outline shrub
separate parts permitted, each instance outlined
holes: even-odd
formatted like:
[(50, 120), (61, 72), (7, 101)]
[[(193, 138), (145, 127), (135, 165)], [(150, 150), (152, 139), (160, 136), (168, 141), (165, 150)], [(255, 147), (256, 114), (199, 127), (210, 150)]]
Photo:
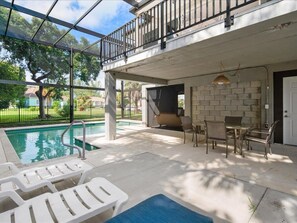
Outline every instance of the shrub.
[(60, 106), (60, 102), (58, 101), (54, 101), (52, 105), (52, 108), (57, 112), (59, 110)]
[(35, 106), (31, 106), (33, 107), (29, 107), (29, 111), (39, 111), (39, 107)]
[(57, 110), (57, 112), (60, 116), (65, 117), (69, 117), (70, 115), (70, 106), (71, 105), (67, 104)]
[(0, 100), (0, 109), (5, 109), (9, 107), (9, 102), (10, 104), (9, 100)]

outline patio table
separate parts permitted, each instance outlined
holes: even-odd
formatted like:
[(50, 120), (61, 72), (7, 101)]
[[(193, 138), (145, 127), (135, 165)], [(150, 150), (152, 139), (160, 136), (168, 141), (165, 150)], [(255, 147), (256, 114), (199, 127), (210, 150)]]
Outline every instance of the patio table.
[(240, 155), (242, 155), (244, 157), (243, 149), (242, 151), (244, 137), (243, 137), (245, 132), (249, 129), (251, 128), (245, 125), (226, 125), (226, 129), (233, 130), (234, 130), (234, 141), (235, 139), (234, 148), (234, 153), (236, 153), (237, 149), (237, 145), (240, 145), (238, 146), (240, 150)]
[(205, 124), (201, 122), (201, 123), (196, 124), (194, 125), (195, 135), (195, 139), (193, 147), (198, 147), (198, 134), (204, 133), (203, 132), (202, 128), (204, 125)]
[[(252, 127), (244, 125), (226, 125), (226, 129), (230, 130), (234, 130), (235, 133), (234, 138), (235, 142), (234, 153), (236, 153), (237, 149), (237, 148), (236, 144), (240, 150), (240, 155), (242, 155), (244, 157), (243, 149), (242, 151), (244, 137), (243, 137), (245, 132)], [(198, 147), (198, 136), (196, 136), (204, 130), (201, 129), (205, 128), (205, 123), (203, 122), (199, 122), (195, 124), (195, 141), (193, 146), (196, 147)]]

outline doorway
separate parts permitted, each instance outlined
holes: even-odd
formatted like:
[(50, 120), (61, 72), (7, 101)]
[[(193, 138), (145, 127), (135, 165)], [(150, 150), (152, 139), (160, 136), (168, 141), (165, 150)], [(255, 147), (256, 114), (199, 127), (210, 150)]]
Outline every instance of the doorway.
[(294, 77), (284, 77), (283, 80), (283, 130), (284, 128), (283, 135), (283, 142), (284, 144), (293, 145), (297, 145), (297, 76), (292, 76)]
[[(297, 70), (292, 70), (288, 71), (275, 72), (273, 76), (274, 86), (273, 96), (274, 98), (274, 121), (279, 120), (278, 126), (276, 127), (274, 135), (274, 142), (284, 144), (297, 145), (297, 142), (292, 141), (292, 137), (297, 139), (297, 113), (296, 115), (297, 107), (297, 102), (296, 104), (297, 96), (297, 91), (294, 90), (297, 86)], [(287, 87), (288, 83), (293, 80), (294, 83), (289, 84), (292, 87)], [(294, 79), (289, 79), (292, 77)], [(291, 90), (287, 89), (291, 88)]]
[[(169, 113), (179, 115), (179, 113), (183, 113), (183, 105), (181, 101), (179, 106), (179, 99), (181, 99), (177, 96), (180, 95), (184, 94), (184, 85), (180, 84), (182, 85), (172, 85), (159, 87), (149, 88), (147, 90), (147, 122), (149, 127), (154, 127), (159, 125), (156, 120), (155, 116), (160, 114), (161, 113)], [(180, 110), (180, 105), (182, 106)]]

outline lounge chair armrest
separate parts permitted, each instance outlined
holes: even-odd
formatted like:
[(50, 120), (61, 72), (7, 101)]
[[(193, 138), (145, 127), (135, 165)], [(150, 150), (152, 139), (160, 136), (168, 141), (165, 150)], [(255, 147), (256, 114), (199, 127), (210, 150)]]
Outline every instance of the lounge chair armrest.
[(19, 168), (13, 163), (11, 162), (8, 162), (0, 164), (0, 168), (3, 167), (7, 167), (11, 170), (12, 170), (13, 173), (16, 174), (20, 172)]
[(42, 180), (32, 184), (24, 184), (17, 176), (11, 176), (4, 178), (0, 179), (0, 184), (11, 182), (15, 184), (21, 191), (26, 192), (33, 191), (31, 190), (37, 189), (43, 186), (47, 186), (52, 192), (57, 192), (57, 190), (53, 184), (50, 181), (46, 180)]
[(9, 191), (1, 191), (0, 194), (0, 200), (1, 198), (5, 198), (9, 197), (12, 200), (19, 206), (25, 203), (25, 202), (16, 192), (12, 190), (7, 190)]

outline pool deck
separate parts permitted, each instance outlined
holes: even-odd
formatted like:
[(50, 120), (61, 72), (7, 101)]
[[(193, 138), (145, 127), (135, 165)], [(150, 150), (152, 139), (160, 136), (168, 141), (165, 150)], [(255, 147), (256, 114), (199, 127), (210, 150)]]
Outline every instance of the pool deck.
[[(233, 149), (230, 145), (230, 154), (226, 160), (224, 148), (218, 148), (209, 151), (209, 155), (205, 153), (205, 145), (202, 141), (196, 148), (190, 140), (183, 144), (183, 132), (147, 128), (138, 126), (127, 126), (124, 131), (118, 132), (116, 141), (107, 141), (102, 134), (87, 137), (87, 142), (102, 149), (86, 153), (86, 161), (95, 167), (89, 175), (88, 180), (97, 176), (105, 177), (123, 190), (129, 195), (129, 202), (123, 207), (126, 209), (155, 194), (162, 193), (192, 209), (213, 218), (215, 222), (297, 222), (297, 147), (274, 144), (272, 148), (273, 153), (267, 161), (263, 155), (263, 147), (255, 145), (252, 151), (246, 151), (245, 157), (232, 153)], [(14, 153), (8, 148), (9, 144), (0, 129), (0, 146), (6, 150), (0, 152), (1, 162), (5, 161), (4, 156), (8, 159), (14, 159)], [(93, 218), (87, 222), (101, 222), (110, 217), (110, 211)], [(67, 188), (74, 185), (77, 179), (57, 183), (57, 189)], [(57, 162), (61, 160), (74, 158), (74, 156), (31, 164), (35, 166)], [(44, 189), (21, 195), (26, 199), (42, 193), (47, 189)], [(2, 209), (12, 205), (7, 201), (0, 205)]]

